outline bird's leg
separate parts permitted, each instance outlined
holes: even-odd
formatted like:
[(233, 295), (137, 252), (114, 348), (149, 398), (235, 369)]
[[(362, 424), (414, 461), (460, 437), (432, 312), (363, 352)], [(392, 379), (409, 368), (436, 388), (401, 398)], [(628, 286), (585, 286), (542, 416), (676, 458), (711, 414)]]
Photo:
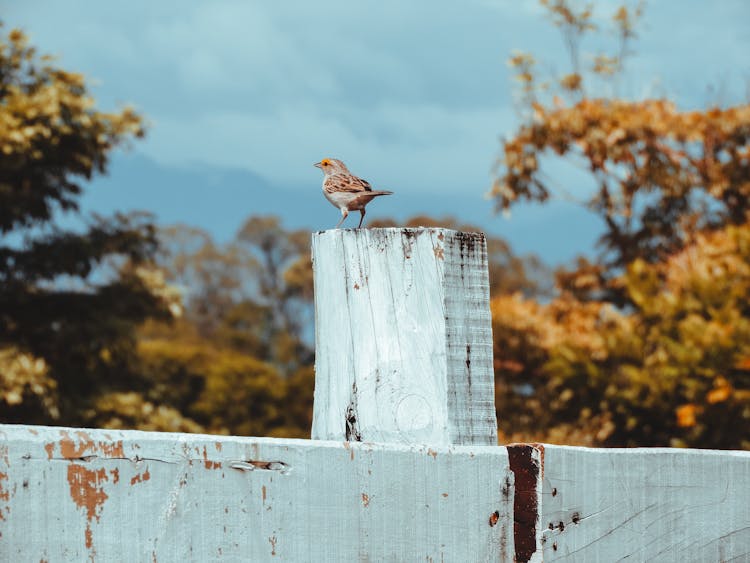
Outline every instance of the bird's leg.
[(339, 227), (347, 217), (348, 215), (348, 210), (345, 208), (341, 208), (342, 217), (335, 227), (335, 228), (339, 228)]
[(363, 206), (360, 210), (360, 213), (361, 215), (359, 224), (357, 228), (361, 228), (365, 215), (365, 209)]

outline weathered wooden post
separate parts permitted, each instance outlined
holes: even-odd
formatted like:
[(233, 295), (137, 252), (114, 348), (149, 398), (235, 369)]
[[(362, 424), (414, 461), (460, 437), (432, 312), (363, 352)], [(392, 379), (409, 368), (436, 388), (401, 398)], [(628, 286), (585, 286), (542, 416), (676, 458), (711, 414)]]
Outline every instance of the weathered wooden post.
[(431, 228), (405, 229), (328, 230), (313, 235), (316, 330), (316, 376), (312, 439), (435, 444), (497, 444), (486, 240), (483, 234)]

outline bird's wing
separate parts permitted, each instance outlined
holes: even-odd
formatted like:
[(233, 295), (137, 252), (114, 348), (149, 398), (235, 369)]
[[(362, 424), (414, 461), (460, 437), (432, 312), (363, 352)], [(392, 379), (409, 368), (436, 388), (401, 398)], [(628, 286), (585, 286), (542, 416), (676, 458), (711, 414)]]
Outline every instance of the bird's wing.
[(355, 176), (340, 174), (335, 174), (326, 178), (324, 184), (326, 191), (330, 193), (339, 192), (347, 192), (352, 193), (368, 191), (372, 191), (370, 184), (364, 180)]

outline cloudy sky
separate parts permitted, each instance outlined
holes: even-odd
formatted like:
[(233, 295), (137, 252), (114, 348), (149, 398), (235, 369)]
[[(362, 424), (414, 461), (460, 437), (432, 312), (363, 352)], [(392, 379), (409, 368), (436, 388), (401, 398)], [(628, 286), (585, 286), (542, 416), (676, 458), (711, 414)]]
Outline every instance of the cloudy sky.
[[(552, 263), (570, 259), (575, 253), (590, 251), (599, 225), (582, 211), (565, 202), (519, 209), (508, 219), (492, 214), (491, 202), (484, 200), (501, 137), (511, 135), (518, 122), (512, 98), (512, 81), (505, 61), (513, 49), (530, 50), (562, 71), (562, 43), (534, 0), (471, 0), (451, 2), (387, 0), (371, 1), (262, 2), (258, 0), (168, 1), (0, 0), (5, 26), (24, 28), (41, 51), (58, 55), (61, 66), (86, 74), (101, 108), (112, 109), (129, 102), (145, 114), (150, 124), (148, 138), (134, 146), (130, 155), (115, 159), (109, 179), (95, 181), (87, 197), (87, 210), (149, 209), (166, 222), (183, 221), (208, 229), (220, 239), (228, 238), (250, 212), (277, 212), (293, 227), (328, 228), (338, 220), (338, 212), (319, 196), (320, 172), (310, 165), (326, 156), (340, 157), (356, 173), (397, 195), (373, 203), (368, 217), (452, 213), (508, 238), (520, 252), (537, 252)], [(745, 0), (652, 1), (647, 7), (645, 22), (620, 93), (631, 97), (672, 96), (682, 108), (746, 101), (750, 87), (750, 3)], [(615, 0), (597, 2), (602, 17), (610, 14)]]

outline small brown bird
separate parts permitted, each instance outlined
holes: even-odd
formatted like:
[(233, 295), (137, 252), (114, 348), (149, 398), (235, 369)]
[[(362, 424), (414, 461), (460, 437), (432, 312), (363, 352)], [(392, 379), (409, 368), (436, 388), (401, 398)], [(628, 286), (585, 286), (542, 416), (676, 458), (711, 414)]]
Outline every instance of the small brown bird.
[(361, 215), (359, 224), (357, 228), (361, 228), (365, 214), (365, 206), (375, 197), (383, 195), (391, 195), (392, 191), (374, 191), (368, 182), (351, 174), (342, 161), (331, 158), (325, 158), (314, 165), (324, 171), (324, 177), (322, 188), (325, 197), (335, 206), (341, 210), (342, 217), (335, 228), (339, 227), (347, 217), (350, 211), (358, 210)]

